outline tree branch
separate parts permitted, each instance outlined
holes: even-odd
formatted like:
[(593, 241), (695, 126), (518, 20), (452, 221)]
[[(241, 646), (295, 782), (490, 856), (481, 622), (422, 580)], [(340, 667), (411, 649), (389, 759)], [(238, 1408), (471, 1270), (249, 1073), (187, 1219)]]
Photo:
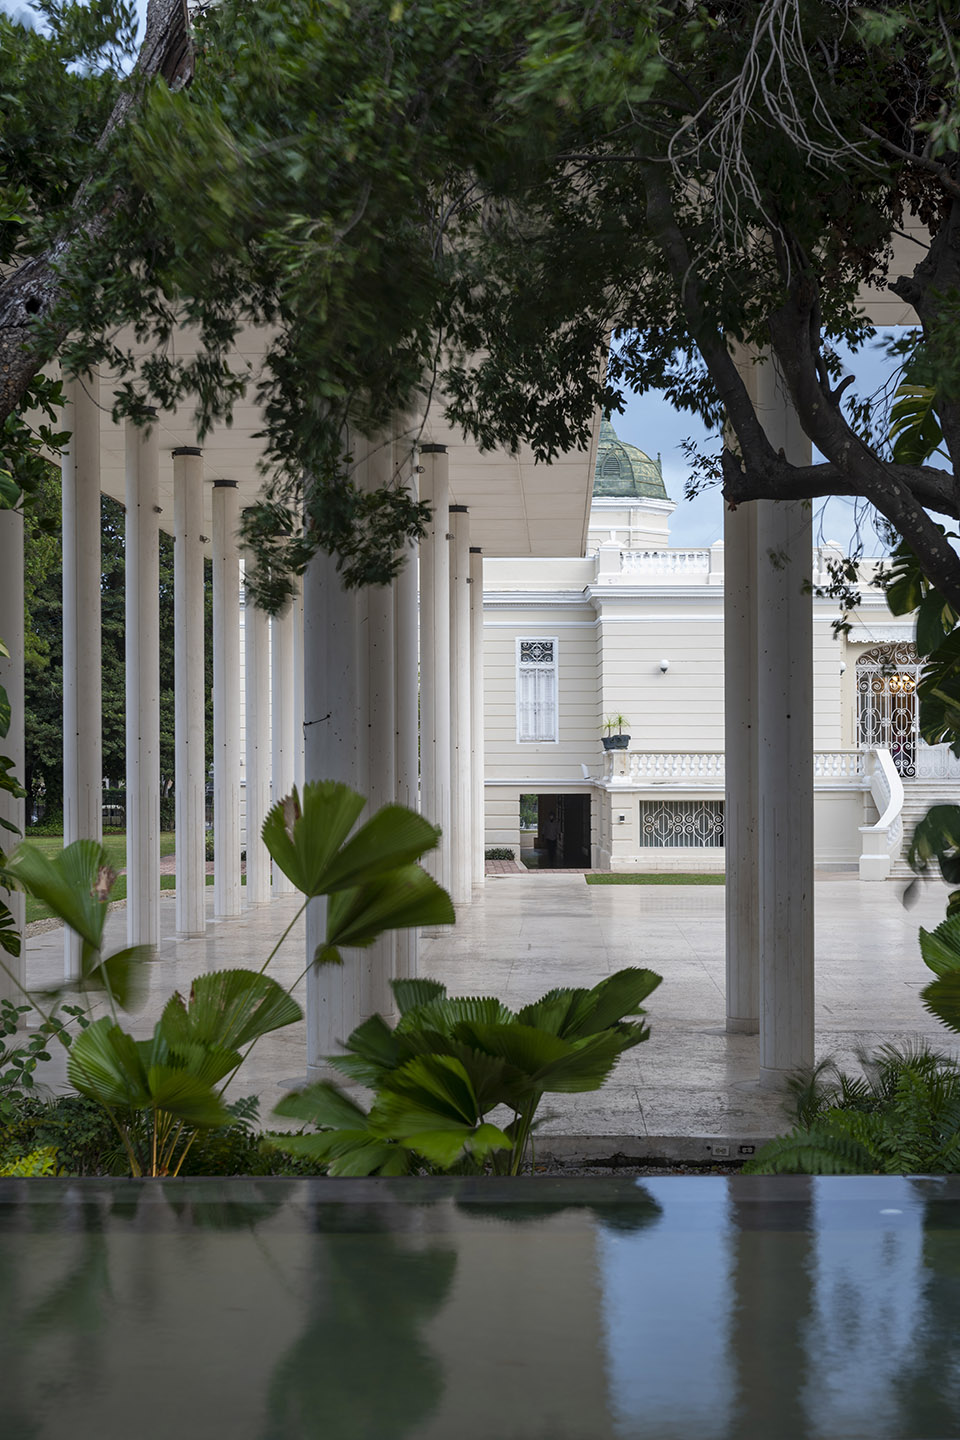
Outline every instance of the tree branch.
[[(805, 466), (792, 465), (781, 456), (777, 456), (772, 466), (745, 468), (741, 457), (731, 450), (725, 450), (723, 457), (724, 495), (727, 501), (734, 504), (760, 499), (799, 501), (840, 496), (861, 497), (863, 486), (828, 461)], [(929, 466), (890, 465), (899, 483), (907, 487), (920, 505), (955, 519), (960, 519), (955, 507), (952, 478), (949, 473)]]
[(889, 153), (936, 176), (940, 181), (945, 191), (954, 198), (960, 199), (960, 184), (952, 174), (949, 167), (940, 163), (925, 155), (919, 155), (897, 145), (862, 123), (859, 128), (863, 134), (876, 142)]
[(647, 197), (647, 220), (679, 292), (679, 303), (740, 444), (758, 458), (773, 461), (775, 454), (759, 421), (743, 380), (725, 339), (709, 316), (698, 278), (683, 235), (675, 218), (667, 175), (651, 163), (640, 161)]
[[(930, 517), (909, 483), (905, 472), (914, 468), (885, 463), (853, 430), (841, 410), (836, 393), (821, 383), (816, 362), (819, 356), (818, 287), (809, 271), (794, 276), (785, 303), (770, 316), (771, 341), (803, 430), (843, 478), (884, 515), (912, 547), (929, 579), (941, 590), (954, 606), (960, 605), (960, 568), (957, 556), (937, 523)], [(763, 468), (745, 451), (745, 468), (748, 473)], [(951, 476), (947, 475), (952, 499), (947, 513), (958, 514)]]
[[(892, 290), (916, 310), (926, 339), (935, 340), (945, 321), (952, 329), (956, 324), (956, 311), (947, 308), (945, 301), (960, 292), (960, 199), (955, 199), (924, 257), (917, 265), (912, 276), (902, 276), (890, 286)], [(954, 465), (955, 475), (960, 467), (960, 398), (938, 391), (936, 407), (946, 445)], [(960, 475), (955, 482), (960, 504)]]

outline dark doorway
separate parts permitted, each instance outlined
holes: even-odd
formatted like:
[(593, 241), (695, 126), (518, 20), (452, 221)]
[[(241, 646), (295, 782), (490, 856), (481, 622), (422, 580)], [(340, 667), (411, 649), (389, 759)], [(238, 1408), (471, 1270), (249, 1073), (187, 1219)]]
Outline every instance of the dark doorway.
[(538, 830), (537, 847), (540, 868), (560, 868), (589, 869), (591, 864), (591, 815), (589, 795), (538, 795)]

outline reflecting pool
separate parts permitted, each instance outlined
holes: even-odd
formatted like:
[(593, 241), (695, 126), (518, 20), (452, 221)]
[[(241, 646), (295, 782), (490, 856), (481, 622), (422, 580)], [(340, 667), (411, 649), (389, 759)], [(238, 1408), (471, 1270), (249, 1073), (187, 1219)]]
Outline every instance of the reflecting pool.
[(928, 1178), (543, 1178), (527, 1180), (0, 1181), (0, 1436), (28, 1440), (229, 1436), (233, 1440), (670, 1440), (693, 1436), (707, 1440), (943, 1440), (960, 1434), (960, 1181)]

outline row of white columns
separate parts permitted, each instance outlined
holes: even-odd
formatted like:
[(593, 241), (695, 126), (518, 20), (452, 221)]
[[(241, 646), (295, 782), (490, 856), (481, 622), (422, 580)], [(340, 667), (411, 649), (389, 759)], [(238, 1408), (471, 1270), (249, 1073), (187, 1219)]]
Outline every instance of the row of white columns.
[[(441, 843), (424, 862), (458, 907), (469, 902), (475, 885), (483, 881), (482, 652), (482, 554), (470, 542), (467, 507), (450, 504), (449, 458), (443, 446), (426, 445), (413, 457), (420, 498), (431, 506), (431, 517), (419, 550), (419, 627), (417, 576), (413, 552), (392, 586), (346, 590), (332, 558), (320, 554), (311, 563), (304, 582), (306, 772), (350, 783), (378, 805), (393, 799), (415, 808), (419, 768), (421, 813), (441, 829)], [(325, 1057), (335, 1052), (354, 1026), (373, 1012), (390, 1013), (394, 1007), (389, 978), (416, 974), (416, 933), (406, 930), (386, 936), (341, 967), (313, 968), (308, 975), (308, 1074), (323, 1075)], [(357, 484), (372, 488), (401, 475), (410, 456), (408, 444), (396, 436), (368, 443), (351, 435), (348, 445), (357, 460)], [(325, 906), (318, 900), (308, 908), (307, 959), (312, 958), (324, 935)]]
[[(160, 857), (159, 852), (159, 435), (128, 424), (125, 435), (126, 489), (125, 573), (126, 577), (127, 943), (154, 946), (159, 940)], [(100, 505), (99, 401), (96, 378), (66, 381), (68, 444), (63, 460), (64, 770), (65, 841), (101, 837), (102, 771), (100, 676)], [(201, 450), (188, 446), (173, 453), (175, 742), (176, 792), (176, 929), (180, 937), (203, 936), (206, 926), (206, 788), (205, 733), (203, 463)], [(239, 914), (242, 906), (240, 806), (240, 556), (237, 548), (238, 494), (234, 481), (216, 480), (213, 485), (214, 915), (219, 919)], [(270, 860), (259, 836), (270, 803), (288, 792), (302, 768), (302, 744), (298, 744), (295, 701), (298, 665), (296, 605), (272, 623), (251, 606), (245, 613), (248, 904), (259, 904), (270, 896)], [(65, 964), (67, 976), (77, 973), (76, 939), (66, 932)], [(283, 876), (276, 876), (273, 894), (290, 889)], [(272, 688), (274, 715), (265, 701)]]
[[(269, 893), (269, 865), (258, 834), (267, 806), (304, 775), (344, 780), (373, 798), (415, 804), (419, 768), (421, 811), (441, 828), (444, 840), (430, 862), (436, 877), (462, 905), (483, 871), (482, 654), (482, 559), (469, 545), (469, 517), (464, 507), (450, 507), (448, 459), (443, 446), (422, 447), (419, 494), (432, 505), (432, 521), (420, 549), (419, 634), (413, 555), (392, 587), (347, 592), (331, 558), (318, 555), (305, 578), (301, 644), (297, 606), (272, 623), (250, 607), (246, 616), (247, 903), (260, 903)], [(801, 507), (761, 502), (728, 514), (727, 521), (728, 1030), (761, 1032), (761, 1082), (772, 1085), (813, 1056), (811, 604), (800, 583), (811, 552), (808, 517)], [(159, 937), (158, 435), (128, 427), (126, 438), (127, 568), (128, 942), (155, 944)], [(72, 438), (64, 463), (64, 551), (65, 839), (100, 835), (99, 594), (99, 412), (90, 383), (68, 383)], [(183, 935), (204, 933), (204, 840), (202, 455), (192, 447), (174, 454), (177, 807), (177, 929)], [(215, 912), (226, 915), (239, 911), (239, 575), (236, 486), (220, 482), (213, 494), (216, 855)], [(416, 936), (393, 936), (362, 963), (310, 972), (307, 1061), (314, 1072), (363, 1015), (391, 1008), (386, 978), (416, 971)], [(22, 655), (22, 524), (18, 515), (0, 513), (0, 606), (11, 651)], [(794, 460), (808, 459), (808, 448), (789, 412), (773, 366), (753, 367), (748, 378), (772, 442)], [(364, 484), (377, 485), (404, 462), (397, 438), (366, 449)], [(22, 664), (0, 661), (0, 678), (22, 715)], [(308, 913), (308, 960), (324, 932), (323, 904), (315, 901)], [(0, 812), (22, 826), (22, 803), (0, 794)], [(22, 770), (22, 724), (5, 747)], [(293, 655), (304, 654), (301, 711)], [(305, 751), (293, 715), (304, 715)], [(265, 697), (272, 690), (272, 740)], [(75, 970), (76, 952), (67, 947), (66, 965)]]

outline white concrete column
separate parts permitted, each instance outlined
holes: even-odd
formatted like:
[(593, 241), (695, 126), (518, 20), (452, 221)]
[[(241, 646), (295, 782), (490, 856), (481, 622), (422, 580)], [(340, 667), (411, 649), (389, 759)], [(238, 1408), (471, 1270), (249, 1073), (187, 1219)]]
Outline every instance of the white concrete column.
[[(262, 827), (270, 806), (270, 623), (267, 614), (253, 605), (248, 589), (245, 593), (244, 626), (246, 828), (246, 903), (250, 906), (262, 904), (270, 900), (270, 857), (261, 838)], [(253, 565), (248, 556), (247, 565)]]
[[(758, 706), (759, 730), (758, 783), (760, 886), (760, 1085), (780, 1088), (790, 1073), (814, 1060), (814, 931), (812, 599), (809, 586), (812, 550), (811, 511), (800, 503), (756, 502)], [(757, 368), (758, 413), (773, 445), (795, 463), (810, 464), (811, 451), (773, 362)]]
[(205, 796), (206, 774), (205, 743), (205, 622), (202, 452), (193, 446), (173, 451), (174, 509), (174, 644), (175, 733), (176, 930), (179, 937), (197, 937), (205, 934)]
[(421, 810), (425, 817), (443, 831), (439, 847), (425, 858), (425, 866), (444, 889), (451, 889), (451, 789), (450, 616), (449, 590), (450, 560), (448, 535), (449, 469), (446, 448), (440, 445), (421, 446), (421, 498), (431, 506), (431, 518), (420, 547), (420, 719), (421, 748)]
[(760, 909), (758, 778), (759, 728), (757, 709), (757, 506), (749, 504), (724, 508), (725, 554), (729, 561), (724, 597), (724, 638), (725, 796), (724, 830), (726, 881), (726, 1029), (733, 1033), (756, 1033), (759, 1028)]
[[(365, 774), (361, 774), (358, 787), (368, 800), (367, 817), (386, 805), (397, 802), (396, 721), (396, 650), (394, 585), (366, 586), (360, 597), (360, 651), (365, 683), (360, 721), (367, 735), (364, 756)], [(390, 981), (397, 973), (397, 932), (385, 931), (371, 946), (357, 952), (356, 962), (361, 970), (360, 1018), (377, 1013), (388, 1016), (396, 1012)], [(368, 493), (390, 485), (394, 476), (394, 445), (392, 433), (359, 442), (367, 452), (358, 479)]]
[(473, 843), (472, 741), (470, 574), (469, 517), (467, 506), (449, 506), (450, 544), (451, 712), (451, 897), (456, 905), (467, 905), (472, 897), (473, 877), (472, 854)]
[(302, 791), (305, 775), (305, 745), (303, 724), (304, 710), (304, 668), (303, 611), (303, 596), (302, 577), (298, 577), (292, 605), (293, 617), (293, 733), (294, 755), (294, 784)]
[[(13, 762), (12, 774), (21, 785), (24, 777), (24, 534), (22, 514), (18, 511), (0, 509), (0, 636), (9, 651), (9, 657), (0, 654), (0, 684), (5, 690), (12, 710), (8, 732), (0, 741), (0, 752)], [(0, 888), (0, 896), (10, 909), (16, 929), (22, 937), (21, 952), (17, 957), (2, 952), (2, 960), (16, 980), (0, 969), (0, 997), (19, 1003), (23, 996), (17, 986), (26, 984), (26, 958), (23, 934), (25, 917), (25, 895), (20, 891), (10, 892)], [(0, 789), (0, 816), (22, 832), (25, 824), (25, 801)], [(0, 849), (9, 852), (18, 844), (20, 836), (0, 829)]]
[(154, 946), (159, 943), (159, 783), (159, 518), (158, 490), (159, 444), (156, 424), (147, 432), (127, 420), (125, 428), (126, 502), (125, 545), (125, 648), (127, 852), (127, 943)]
[(239, 515), (239, 503), (236, 482), (219, 480), (214, 483), (212, 502), (213, 553), (214, 856), (214, 912), (217, 919), (238, 915), (241, 910), (240, 839), (240, 722), (239, 557), (236, 538)]
[[(394, 584), (395, 625), (395, 668), (396, 690), (395, 719), (396, 792), (397, 802), (416, 811), (419, 807), (419, 625), (418, 602), (418, 546), (414, 543), (408, 547), (407, 559)], [(396, 932), (397, 976), (414, 979), (418, 972), (418, 932), (415, 928)], [(408, 480), (408, 486), (416, 496), (416, 474)], [(418, 451), (413, 449), (411, 459), (414, 466), (419, 463)]]
[[(291, 793), (295, 782), (294, 655), (294, 615), (291, 603), (280, 615), (271, 618), (271, 684), (272, 706), (271, 731), (272, 765), (271, 804), (275, 804)], [(273, 868), (272, 895), (277, 896), (293, 893), (295, 887), (278, 868)]]
[[(304, 577), (304, 670), (306, 765), (306, 780), (334, 779), (360, 790), (365, 768), (365, 735), (359, 655), (361, 611), (358, 591), (343, 588), (334, 557), (321, 553), (312, 559)], [(361, 1013), (361, 972), (349, 955), (342, 966), (310, 967), (307, 978), (307, 1050), (308, 1078), (315, 1079), (325, 1075), (324, 1058), (340, 1049), (340, 1043), (358, 1023)], [(308, 904), (306, 920), (306, 954), (309, 962), (325, 934), (326, 902), (321, 898)]]
[[(63, 817), (65, 846), (81, 838), (102, 839), (101, 579), (100, 420), (98, 371), (83, 379), (65, 378), (64, 427), (72, 433), (62, 455), (62, 624), (63, 646)], [(80, 938), (68, 927), (64, 927), (64, 977), (78, 976), (80, 969)]]
[(472, 883), (477, 887), (485, 884), (485, 805), (484, 660), (483, 559), (481, 547), (470, 547), (469, 557), (470, 581), (470, 650), (472, 677), (471, 684), (471, 774), (473, 830), (472, 845)]
[[(358, 601), (365, 612), (361, 633), (366, 662), (367, 695), (362, 720), (367, 732), (366, 761), (366, 784), (361, 776), (358, 787), (368, 800), (367, 819), (383, 806), (396, 802), (395, 691), (396, 675), (393, 585), (367, 587)], [(362, 971), (361, 1018), (376, 1013), (390, 1015), (396, 1008), (389, 982), (396, 972), (397, 957), (396, 932), (388, 931), (377, 939), (372, 946), (358, 952), (357, 961)]]

